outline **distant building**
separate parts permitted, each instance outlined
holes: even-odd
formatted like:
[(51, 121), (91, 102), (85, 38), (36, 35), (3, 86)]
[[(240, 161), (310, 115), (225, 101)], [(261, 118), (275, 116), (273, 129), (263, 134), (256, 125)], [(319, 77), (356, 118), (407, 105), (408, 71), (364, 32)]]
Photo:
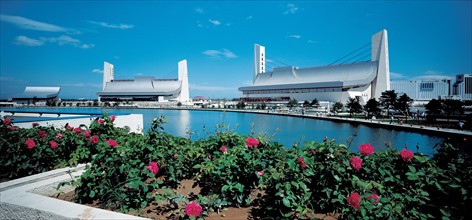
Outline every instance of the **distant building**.
[(438, 99), (442, 97), (446, 97), (451, 95), (450, 91), (451, 85), (451, 80), (445, 79), (441, 80), (422, 80), (400, 81), (391, 81), (390, 89), (395, 91), (399, 95), (406, 94), (415, 101), (428, 101), (432, 99)]
[(104, 69), (103, 86), (102, 91), (97, 93), (100, 101), (122, 101), (126, 100), (133, 101), (152, 101), (165, 102), (169, 101), (188, 102), (189, 98), (188, 72), (186, 60), (183, 60), (178, 63), (178, 78), (170, 79), (157, 79), (153, 77), (145, 76), (136, 77), (133, 79), (114, 79), (114, 66), (108, 62), (104, 62)]
[(39, 102), (41, 102), (45, 103), (49, 101), (58, 101), (59, 97), (60, 87), (33, 87), (27, 86), (29, 87), (26, 87), (23, 93), (12, 98), (12, 101), (17, 103), (18, 104), (35, 104)]
[(458, 74), (460, 75), (456, 75), (456, 82), (454, 83), (452, 91), (453, 95), (455, 95), (459, 96), (463, 100), (472, 100), (472, 74)]
[(361, 103), (365, 103), (371, 98), (379, 98), (382, 92), (390, 89), (390, 80), (388, 47), (387, 30), (382, 30), (372, 36), (371, 47), (370, 61), (364, 62), (316, 67), (300, 68), (292, 66), (275, 68), (268, 72), (265, 67), (266, 61), (265, 47), (256, 44), (254, 50), (255, 55), (254, 64), (254, 68), (253, 85), (238, 88), (243, 92), (241, 100), (247, 102), (264, 102), (287, 101), (291, 99), (296, 99), (300, 101), (317, 99), (335, 102), (339, 101), (344, 103), (350, 98), (358, 98)]

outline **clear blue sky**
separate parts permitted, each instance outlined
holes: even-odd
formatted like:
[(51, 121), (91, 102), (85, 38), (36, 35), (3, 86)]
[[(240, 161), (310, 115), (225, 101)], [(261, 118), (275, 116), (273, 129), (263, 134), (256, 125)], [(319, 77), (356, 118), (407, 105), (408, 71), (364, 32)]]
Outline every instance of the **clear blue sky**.
[(372, 35), (383, 29), (388, 30), (391, 80), (427, 78), (433, 79), (452, 78), (455, 74), (472, 73), (472, 28), (471, 1), (271, 1), (74, 1), (18, 1), (2, 0), (0, 23), (0, 98), (9, 98), (24, 91), (25, 86), (61, 86), (61, 98), (96, 98), (96, 92), (101, 90), (103, 61), (107, 61), (115, 65), (115, 79), (130, 79), (140, 75), (153, 76), (159, 78), (177, 78), (177, 61), (188, 59), (190, 91), (190, 97), (202, 95), (208, 98), (231, 98), (241, 96), (238, 87), (252, 83), (253, 67), (253, 45), (257, 43), (266, 46), (266, 58), (301, 67), (326, 65), (369, 42)]

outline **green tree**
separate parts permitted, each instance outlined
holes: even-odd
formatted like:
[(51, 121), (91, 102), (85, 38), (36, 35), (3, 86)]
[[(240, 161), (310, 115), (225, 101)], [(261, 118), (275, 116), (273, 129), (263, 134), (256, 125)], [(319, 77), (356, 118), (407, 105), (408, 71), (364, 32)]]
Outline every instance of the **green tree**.
[(296, 107), (298, 105), (298, 101), (295, 99), (290, 99), (287, 105), (287, 107), (291, 107), (289, 108), (293, 107)]
[(434, 122), (436, 119), (438, 115), (440, 115), (443, 109), (443, 106), (441, 101), (440, 100), (432, 99), (425, 105), (425, 108), (428, 115), (427, 116), (427, 120), (432, 121)]
[(309, 107), (310, 105), (310, 101), (309, 103), (306, 99), (303, 104), (303, 107)]
[(453, 117), (456, 113), (460, 114), (463, 114), (464, 110), (464, 102), (463, 102), (460, 100), (454, 100), (448, 99), (442, 101), (443, 105), (443, 109), (447, 116), (447, 120), (449, 121), (451, 117), (450, 118), (451, 114)]
[(372, 99), (369, 99), (364, 107), (364, 109), (368, 114), (368, 118), (369, 118), (373, 115), (379, 115), (381, 111), (380, 107), (380, 103), (374, 98), (370, 98)]
[(319, 108), (320, 105), (318, 100), (316, 98), (312, 100), (310, 104), (313, 108)]
[(381, 105), (385, 108), (387, 108), (387, 114), (390, 115), (390, 114), (389, 110), (395, 107), (395, 103), (397, 102), (397, 93), (395, 93), (395, 90), (388, 90), (384, 92), (383, 91), (379, 100)]
[(356, 98), (349, 98), (346, 104), (346, 106), (349, 110), (350, 116), (351, 118), (353, 113), (358, 113), (362, 112), (362, 107), (358, 99)]
[(247, 106), (246, 105), (243, 101), (239, 101), (236, 105), (237, 109), (243, 109)]
[(344, 107), (343, 103), (339, 102), (335, 102), (337, 103), (333, 104), (331, 111), (335, 113), (336, 113), (340, 112), (343, 108)]
[(395, 109), (399, 111), (404, 115), (406, 116), (406, 122), (407, 122), (410, 110), (411, 105), (413, 101), (405, 92), (404, 94), (400, 96), (395, 104)]

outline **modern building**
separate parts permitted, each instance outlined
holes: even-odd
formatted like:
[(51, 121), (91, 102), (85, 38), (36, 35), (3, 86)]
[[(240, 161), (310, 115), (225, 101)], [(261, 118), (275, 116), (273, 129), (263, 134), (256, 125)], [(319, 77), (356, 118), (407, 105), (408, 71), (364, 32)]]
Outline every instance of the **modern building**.
[(300, 101), (317, 99), (326, 101), (337, 102), (339, 101), (344, 103), (350, 98), (358, 98), (361, 103), (365, 103), (371, 98), (379, 98), (382, 92), (390, 89), (390, 79), (387, 30), (382, 30), (372, 36), (371, 43), (371, 48), (370, 61), (364, 62), (316, 67), (301, 68), (292, 66), (275, 68), (271, 71), (267, 71), (266, 66), (266, 60), (265, 47), (256, 44), (254, 48), (255, 55), (254, 68), (253, 85), (241, 87), (238, 89), (243, 92), (241, 99), (246, 102), (258, 102), (287, 101), (291, 99), (295, 99)]
[(103, 86), (102, 91), (97, 93), (100, 101), (151, 101), (166, 102), (170, 101), (183, 102), (189, 102), (189, 90), (188, 77), (187, 60), (183, 60), (178, 63), (178, 78), (168, 79), (157, 79), (153, 77), (145, 76), (140, 76), (133, 79), (114, 79), (114, 66), (108, 62), (104, 62), (104, 67)]
[(460, 75), (456, 75), (456, 81), (453, 86), (453, 95), (455, 95), (459, 96), (463, 100), (472, 100), (472, 74), (458, 74)]
[(432, 99), (439, 99), (442, 97), (446, 97), (451, 96), (451, 80), (445, 79), (441, 80), (422, 80), (400, 81), (392, 81), (390, 88), (395, 91), (399, 95), (406, 94), (415, 101), (428, 101)]
[(27, 87), (26, 87), (23, 93), (12, 98), (12, 101), (17, 103), (18, 104), (35, 104), (39, 102), (41, 102), (45, 103), (49, 101), (58, 101), (59, 97), (60, 89), (60, 87), (33, 87), (29, 86)]

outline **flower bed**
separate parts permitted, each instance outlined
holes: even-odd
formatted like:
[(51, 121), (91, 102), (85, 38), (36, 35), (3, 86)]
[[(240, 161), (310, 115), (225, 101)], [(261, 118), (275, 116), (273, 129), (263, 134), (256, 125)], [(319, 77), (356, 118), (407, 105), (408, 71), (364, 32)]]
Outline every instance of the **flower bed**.
[[(35, 126), (30, 129), (18, 129), (7, 120), (0, 122), (1, 137), (1, 155), (2, 175), (14, 178), (79, 163), (88, 162), (86, 170), (78, 181), (66, 183), (76, 185), (74, 201), (80, 203), (95, 203), (102, 207), (127, 213), (140, 213), (152, 204), (158, 204), (169, 213), (170, 219), (202, 218), (227, 207), (254, 207), (250, 214), (256, 218), (314, 218), (316, 213), (336, 213), (339, 218), (359, 219), (408, 218), (463, 218), (471, 214), (467, 207), (471, 206), (472, 167), (468, 156), (450, 144), (443, 144), (432, 159), (407, 149), (375, 152), (375, 147), (368, 144), (359, 145), (359, 154), (349, 151), (347, 147), (327, 138), (322, 142), (305, 143), (302, 147), (287, 148), (264, 137), (252, 137), (235, 133), (220, 126), (216, 128), (216, 133), (208, 138), (195, 141), (169, 135), (162, 130), (163, 117), (156, 117), (147, 135), (128, 134), (126, 130), (113, 127), (113, 117), (105, 116), (94, 121), (88, 126), (58, 128)], [(202, 189), (198, 194), (183, 195), (177, 189), (182, 180), (191, 179)], [(254, 192), (261, 192), (259, 197), (254, 198)]]

